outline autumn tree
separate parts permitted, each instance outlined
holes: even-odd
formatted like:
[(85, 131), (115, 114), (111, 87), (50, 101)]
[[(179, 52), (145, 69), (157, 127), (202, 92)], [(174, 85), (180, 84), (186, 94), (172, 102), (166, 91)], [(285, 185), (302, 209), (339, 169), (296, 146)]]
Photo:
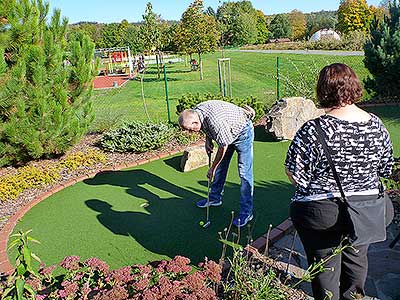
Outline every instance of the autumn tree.
[(269, 33), (267, 27), (265, 16), (263, 12), (259, 10), (257, 10), (256, 13), (257, 17), (257, 21), (256, 25), (257, 29), (257, 38), (256, 43), (259, 44), (263, 44), (267, 42), (268, 40)]
[(215, 18), (204, 13), (203, 0), (195, 0), (182, 15), (179, 26), (176, 31), (175, 42), (179, 50), (190, 55), (196, 53), (199, 55), (200, 75), (200, 79), (203, 80), (202, 59), (202, 54), (208, 52), (213, 51), (217, 48), (218, 34)]
[(353, 31), (368, 31), (370, 25), (374, 14), (374, 10), (373, 6), (369, 7), (366, 0), (342, 0), (338, 10), (338, 22), (337, 29), (343, 33), (347, 33)]
[(298, 10), (294, 10), (289, 14), (288, 18), (292, 28), (292, 34), (291, 36), (292, 40), (299, 40), (304, 38), (305, 37), (306, 29), (306, 18), (304, 14), (300, 11)]

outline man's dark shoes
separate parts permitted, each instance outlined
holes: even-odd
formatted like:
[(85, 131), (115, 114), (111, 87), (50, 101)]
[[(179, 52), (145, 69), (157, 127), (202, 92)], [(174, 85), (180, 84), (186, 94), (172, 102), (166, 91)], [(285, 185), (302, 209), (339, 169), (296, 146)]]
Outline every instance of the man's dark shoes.
[(233, 221), (233, 225), (237, 227), (242, 227), (244, 226), (253, 219), (253, 214), (249, 214), (239, 213), (239, 214)]
[(221, 200), (219, 201), (212, 200), (210, 199), (209, 203), (208, 202), (207, 204), (207, 199), (202, 199), (204, 200), (201, 200), (197, 202), (196, 201), (196, 206), (200, 208), (205, 208), (209, 205), (210, 206), (220, 206), (222, 205), (222, 201)]

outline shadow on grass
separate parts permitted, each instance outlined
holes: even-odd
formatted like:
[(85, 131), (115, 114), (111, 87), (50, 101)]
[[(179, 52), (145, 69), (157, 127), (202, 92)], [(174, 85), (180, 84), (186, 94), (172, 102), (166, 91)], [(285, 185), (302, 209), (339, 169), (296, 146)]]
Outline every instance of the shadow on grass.
[[(232, 211), (238, 212), (240, 187), (236, 184), (227, 183), (225, 187), (224, 202), (221, 207), (212, 207), (210, 211), (211, 226), (205, 229), (199, 226), (199, 221), (205, 219), (205, 211), (194, 206), (195, 202), (206, 197), (204, 190), (178, 186), (154, 174), (142, 169), (104, 172), (98, 174), (92, 179), (84, 180), (87, 185), (112, 185), (126, 188), (126, 192), (136, 198), (145, 199), (145, 212), (115, 210), (104, 198), (90, 199), (85, 201), (87, 206), (98, 213), (97, 218), (100, 223), (114, 234), (132, 237), (145, 248), (149, 251), (171, 257), (182, 255), (189, 257), (194, 264), (204, 260), (205, 255), (211, 259), (217, 260), (221, 254), (221, 245), (218, 240), (218, 232), (229, 226)], [(265, 233), (270, 223), (277, 225), (286, 216), (290, 197), (293, 192), (292, 187), (286, 181), (256, 183), (254, 196), (255, 210), (255, 219), (252, 223), (253, 227), (251, 231), (255, 238)], [(199, 180), (200, 185), (204, 185), (206, 180)]]
[[(164, 78), (162, 76), (159, 80), (157, 77), (151, 78), (145, 78), (147, 77), (143, 78), (143, 82), (164, 82)], [(182, 80), (177, 78), (171, 77), (167, 77), (168, 81), (180, 81)], [(140, 78), (137, 78), (137, 81), (140, 81)]]
[(182, 157), (182, 155), (178, 155), (180, 156), (174, 156), (170, 158), (164, 159), (163, 162), (170, 167), (171, 167), (176, 170), (182, 173), (183, 173), (180, 166), (181, 161)]
[[(167, 76), (168, 78), (168, 74), (177, 74), (190, 73), (191, 71), (190, 69), (186, 70), (171, 70), (167, 69)], [(158, 74), (157, 70), (148, 70), (147, 69), (146, 74)], [(161, 69), (160, 74), (161, 78), (163, 78), (163, 69)]]
[(367, 107), (363, 108), (363, 109), (376, 115), (381, 118), (386, 119), (390, 121), (396, 122), (400, 122), (400, 106), (393, 105), (389, 105), (387, 106), (371, 107)]
[(265, 142), (277, 142), (276, 138), (270, 133), (267, 133), (264, 126), (262, 125), (258, 125), (254, 127), (254, 132), (255, 136), (254, 140), (256, 141)]

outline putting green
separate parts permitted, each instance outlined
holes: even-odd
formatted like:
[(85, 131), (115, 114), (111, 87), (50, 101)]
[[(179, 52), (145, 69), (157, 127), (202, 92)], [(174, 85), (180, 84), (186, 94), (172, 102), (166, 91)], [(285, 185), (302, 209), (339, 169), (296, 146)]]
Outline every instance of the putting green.
[[(171, 257), (180, 254), (188, 257), (196, 264), (206, 256), (212, 259), (218, 259), (221, 253), (221, 246), (217, 234), (230, 224), (231, 211), (239, 212), (239, 179), (237, 173), (236, 157), (234, 157), (229, 172), (222, 207), (211, 207), (211, 225), (205, 229), (199, 226), (199, 221), (205, 220), (205, 210), (196, 208), (194, 203), (207, 195), (206, 167), (183, 174), (178, 169), (180, 155), (167, 158), (125, 170), (103, 173), (64, 189), (43, 201), (31, 209), (18, 223), (14, 231), (33, 229), (32, 236), (39, 240), (42, 244), (32, 246), (33, 250), (48, 265), (60, 262), (66, 255), (78, 255), (84, 258), (95, 256), (104, 260), (113, 268)], [(294, 189), (288, 182), (284, 172), (283, 163), (289, 142), (271, 142), (262, 128), (257, 128), (254, 149), (254, 166), (255, 190), (254, 194), (255, 216), (252, 237), (256, 238), (266, 232), (269, 224), (277, 225), (287, 217), (289, 201)], [(393, 109), (376, 111), (377, 114), (381, 114), (390, 131), (395, 147), (395, 155), (400, 156), (400, 132), (399, 107), (395, 113)], [(241, 236), (248, 235), (245, 229)]]

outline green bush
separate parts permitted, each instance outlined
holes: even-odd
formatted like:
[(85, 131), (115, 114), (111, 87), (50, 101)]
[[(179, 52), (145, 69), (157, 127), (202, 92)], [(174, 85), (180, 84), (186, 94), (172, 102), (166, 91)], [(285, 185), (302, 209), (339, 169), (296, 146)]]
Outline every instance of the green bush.
[(120, 128), (106, 132), (102, 137), (100, 143), (105, 150), (112, 152), (135, 152), (139, 153), (145, 151), (159, 148), (167, 143), (173, 136), (173, 129), (167, 125), (162, 123), (153, 123), (132, 122), (128, 123), (124, 123)]
[(201, 135), (199, 132), (191, 132), (183, 130), (177, 129), (177, 130), (175, 133), (175, 139), (179, 145), (188, 145), (197, 141), (200, 139)]
[(383, 21), (375, 20), (372, 22), (370, 30), (371, 34), (371, 38), (364, 45), (365, 56), (364, 62), (366, 67), (370, 72), (372, 76), (365, 81), (365, 85), (367, 90), (374, 95), (380, 98), (399, 101), (400, 97), (400, 9), (400, 2), (394, 1), (389, 7), (389, 15), (385, 16)]
[(178, 99), (178, 105), (176, 106), (177, 114), (181, 112), (186, 109), (190, 109), (194, 107), (198, 104), (204, 101), (211, 100), (221, 100), (232, 103), (239, 106), (247, 105), (251, 107), (255, 110), (256, 113), (254, 121), (260, 119), (265, 113), (265, 107), (263, 103), (258, 98), (251, 95), (243, 99), (237, 98), (224, 97), (219, 94), (212, 94), (208, 93), (203, 95), (198, 94), (187, 94)]

